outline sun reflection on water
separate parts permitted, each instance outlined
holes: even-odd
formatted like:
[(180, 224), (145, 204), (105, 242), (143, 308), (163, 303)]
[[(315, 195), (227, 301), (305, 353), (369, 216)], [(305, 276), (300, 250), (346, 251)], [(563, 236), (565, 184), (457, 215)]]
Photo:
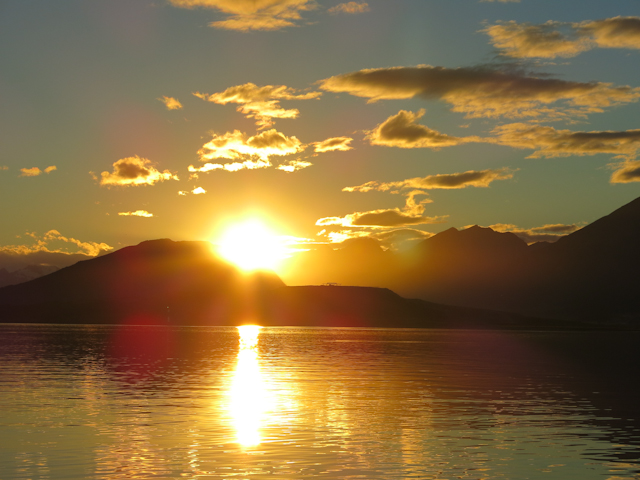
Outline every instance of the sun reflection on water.
[(238, 354), (236, 367), (230, 391), (229, 408), (236, 434), (237, 442), (244, 447), (252, 447), (261, 443), (261, 435), (260, 431), (273, 402), (272, 396), (266, 387), (265, 380), (261, 371), (257, 347), (259, 334), (262, 327), (254, 325), (246, 325), (238, 327), (240, 347)]

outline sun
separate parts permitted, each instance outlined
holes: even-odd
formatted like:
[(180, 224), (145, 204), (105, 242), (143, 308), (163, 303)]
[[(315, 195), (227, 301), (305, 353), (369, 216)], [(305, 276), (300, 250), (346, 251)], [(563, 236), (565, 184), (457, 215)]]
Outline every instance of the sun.
[(218, 253), (226, 260), (234, 264), (244, 271), (265, 270), (273, 270), (277, 268), (282, 260), (288, 256), (288, 251), (282, 236), (277, 235), (259, 220), (252, 219), (231, 225), (214, 243), (218, 246)]

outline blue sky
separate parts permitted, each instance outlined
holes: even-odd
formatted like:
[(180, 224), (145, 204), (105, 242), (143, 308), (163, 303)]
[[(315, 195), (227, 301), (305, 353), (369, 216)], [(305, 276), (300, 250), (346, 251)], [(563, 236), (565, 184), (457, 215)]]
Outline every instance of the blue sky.
[(94, 253), (151, 239), (214, 240), (234, 222), (251, 217), (262, 219), (275, 233), (298, 238), (300, 243), (335, 242), (358, 236), (372, 236), (391, 249), (449, 228), (477, 224), (516, 233), (529, 240), (555, 237), (583, 226), (637, 197), (640, 192), (638, 101), (640, 97), (640, 12), (637, 1), (514, 1), (412, 0), (352, 2), (297, 0), (58, 0), (54, 2), (7, 0), (0, 7), (0, 199), (0, 251), (16, 256), (38, 251)]

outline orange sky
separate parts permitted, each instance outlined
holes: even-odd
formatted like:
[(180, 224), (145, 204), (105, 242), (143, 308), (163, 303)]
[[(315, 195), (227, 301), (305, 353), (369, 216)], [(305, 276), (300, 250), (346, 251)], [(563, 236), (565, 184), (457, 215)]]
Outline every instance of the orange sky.
[(259, 222), (288, 248), (310, 248), (355, 237), (375, 237), (384, 248), (397, 249), (451, 227), (462, 228), (475, 224), (516, 233), (526, 240), (553, 239), (580, 228), (638, 196), (640, 132), (638, 123), (640, 27), (636, 0), (593, 2), (543, 0), (329, 1), (299, 0), (144, 0), (27, 2), (3, 1), (0, 18), (0, 132), (0, 222), (0, 267), (14, 268), (26, 254), (40, 253), (34, 261), (61, 265), (79, 257), (64, 258), (54, 253), (92, 255), (155, 238), (222, 241), (228, 230), (244, 222)]

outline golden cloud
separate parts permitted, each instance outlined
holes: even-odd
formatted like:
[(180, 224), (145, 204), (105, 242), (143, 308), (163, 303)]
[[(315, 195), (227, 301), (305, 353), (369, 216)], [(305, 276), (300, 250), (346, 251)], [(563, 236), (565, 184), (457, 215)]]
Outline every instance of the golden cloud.
[(424, 115), (425, 111), (421, 110), (417, 113), (401, 110), (399, 113), (389, 118), (368, 133), (366, 137), (372, 145), (378, 145), (405, 148), (430, 148), (437, 149), (441, 147), (451, 146), (472, 141), (478, 141), (477, 137), (472, 137), (462, 138), (445, 135), (415, 122)]
[(282, 85), (276, 86), (268, 85), (260, 87), (252, 83), (249, 83), (228, 88), (222, 92), (210, 94), (196, 92), (192, 95), (207, 101), (219, 104), (236, 103), (241, 105), (236, 109), (248, 118), (256, 118), (256, 123), (261, 129), (271, 126), (274, 118), (298, 118), (299, 110), (282, 108), (279, 103), (282, 100), (305, 100), (318, 98), (323, 93), (317, 92), (298, 93), (295, 89)]
[(214, 170), (221, 170), (233, 172), (246, 169), (251, 170), (266, 168), (273, 166), (268, 160), (247, 160), (243, 162), (235, 162), (223, 164), (217, 164), (207, 163), (202, 167), (198, 168), (191, 165), (188, 167), (188, 171), (193, 173), (192, 177), (197, 178), (197, 173), (205, 173)]
[(543, 57), (541, 58), (572, 57), (591, 48), (589, 40), (585, 38), (570, 38), (559, 31), (560, 27), (565, 24), (550, 21), (542, 25), (520, 24), (514, 21), (510, 21), (488, 27), (482, 31), (488, 34), (494, 47), (504, 50), (505, 54), (518, 58)]
[(417, 177), (395, 182), (390, 182), (384, 183), (375, 181), (371, 181), (359, 186), (349, 187), (342, 188), (344, 192), (350, 192), (387, 191), (393, 189), (457, 189), (469, 187), (488, 187), (493, 181), (509, 179), (513, 178), (514, 172), (506, 167), (499, 169), (490, 169), (479, 171), (468, 171), (459, 173), (447, 174), (439, 174), (422, 177)]
[(515, 234), (528, 244), (539, 242), (547, 242), (552, 243), (569, 234), (581, 229), (585, 225), (571, 224), (548, 224), (538, 227), (527, 229), (520, 228), (512, 224), (495, 224), (488, 227), (495, 231), (500, 232), (510, 232)]
[(540, 25), (522, 24), (512, 21), (490, 26), (482, 30), (490, 36), (492, 44), (496, 47), (503, 50), (506, 55), (518, 58), (540, 57), (544, 58), (567, 57), (573, 57), (582, 52), (595, 48), (615, 48), (640, 49), (640, 17), (616, 17), (607, 19), (577, 23), (567, 23), (550, 21)]
[(335, 225), (345, 227), (369, 227), (373, 228), (382, 227), (395, 227), (411, 225), (442, 223), (446, 217), (445, 216), (429, 217), (404, 212), (397, 208), (393, 209), (381, 209), (365, 212), (358, 212), (341, 217), (327, 217), (319, 219), (315, 224), (319, 226), (330, 226)]
[(0, 165), (0, 171), (4, 171), (9, 170), (9, 167), (8, 166), (4, 166)]
[(167, 109), (169, 110), (173, 110), (182, 109), (183, 107), (181, 103), (176, 99), (172, 97), (163, 96), (163, 97), (157, 99), (164, 103)]
[(43, 173), (38, 167), (33, 167), (29, 168), (22, 168), (20, 169), (21, 173), (20, 176), (23, 177), (32, 177), (37, 176)]
[(580, 33), (584, 35), (589, 35), (597, 46), (601, 48), (617, 48), (640, 49), (640, 17), (623, 17), (619, 16), (617, 17), (589, 22), (585, 22), (576, 26)]
[(428, 198), (417, 202), (415, 197), (429, 195), (421, 190), (413, 190), (406, 193), (406, 203), (403, 209), (396, 208), (390, 209), (380, 209), (364, 212), (357, 212), (341, 217), (327, 217), (319, 219), (315, 224), (319, 226), (331, 226), (335, 225), (345, 227), (359, 227), (380, 228), (397, 227), (422, 224), (443, 223), (447, 217), (446, 216), (426, 217), (422, 216), (425, 208), (424, 205), (432, 202)]
[(201, 194), (205, 194), (206, 192), (206, 190), (204, 188), (200, 187), (196, 187), (190, 192), (195, 195)]
[(616, 169), (612, 175), (610, 181), (612, 183), (623, 183), (640, 182), (640, 161), (629, 161), (625, 162), (615, 165)]
[(137, 211), (129, 212), (119, 212), (118, 215), (121, 216), (132, 216), (143, 217), (148, 218), (153, 217), (153, 214), (145, 210), (135, 210)]
[(57, 170), (57, 167), (54, 165), (50, 166), (49, 166), (44, 169), (44, 172), (47, 173), (47, 174)]
[(602, 153), (613, 154), (630, 159), (635, 157), (640, 146), (640, 129), (623, 131), (604, 131), (578, 132), (567, 130), (557, 130), (552, 127), (519, 123), (497, 126), (492, 132), (496, 138), (487, 141), (516, 148), (536, 150), (526, 158), (578, 156), (591, 155)]
[[(288, 137), (272, 128), (254, 136), (247, 138), (245, 134), (237, 130), (220, 135), (214, 134), (212, 140), (205, 144), (198, 152), (201, 161), (206, 161), (214, 159), (220, 159), (235, 160), (238, 165), (247, 164), (236, 169), (247, 168), (265, 168), (270, 166), (269, 157), (274, 156), (284, 156), (301, 152), (306, 147), (294, 136)], [(223, 167), (217, 167), (213, 164), (209, 164), (199, 169), (194, 170), (190, 167), (189, 171), (206, 171)]]
[[(34, 239), (35, 245), (13, 245), (0, 247), (0, 251), (7, 253), (18, 255), (26, 255), (38, 252), (54, 253), (73, 254), (79, 253), (90, 256), (96, 256), (101, 253), (114, 249), (106, 243), (85, 242), (69, 237), (62, 236), (58, 230), (51, 230), (40, 236), (30, 231), (26, 235)], [(50, 245), (52, 242), (57, 243), (77, 245), (78, 250), (74, 252), (70, 252), (66, 249), (61, 247), (55, 247)]]
[(152, 185), (158, 182), (168, 180), (179, 180), (178, 176), (172, 173), (168, 169), (161, 172), (154, 167), (150, 160), (136, 156), (120, 159), (113, 164), (113, 173), (105, 172), (101, 173), (100, 185), (110, 186), (115, 185), (125, 186)]
[(335, 6), (328, 9), (328, 13), (335, 14), (340, 13), (355, 14), (362, 13), (370, 11), (369, 5), (365, 2), (360, 2), (350, 1), (350, 2), (339, 4)]
[(320, 142), (314, 142), (314, 152), (321, 153), (333, 151), (347, 151), (353, 149), (350, 145), (353, 139), (349, 137), (333, 137)]
[(301, 19), (300, 12), (316, 9), (317, 5), (314, 0), (168, 0), (171, 4), (177, 7), (188, 8), (198, 7), (215, 9), (231, 15), (228, 19), (211, 23), (210, 26), (217, 28), (242, 31), (259, 30), (275, 30), (296, 25), (295, 21)]
[[(372, 101), (387, 99), (407, 99), (417, 97), (428, 99), (440, 99), (452, 105), (452, 111), (465, 113), (468, 118), (491, 117), (551, 117), (582, 116), (594, 112), (601, 112), (603, 108), (637, 101), (640, 97), (640, 89), (597, 82), (577, 82), (529, 76), (520, 72), (513, 72), (481, 67), (471, 67), (451, 68), (423, 65), (415, 67), (397, 67), (362, 70), (325, 79), (318, 82), (323, 90), (334, 92), (345, 92), (355, 96), (368, 98)], [(561, 111), (555, 102), (565, 102), (570, 108)]]
[(277, 168), (284, 171), (289, 173), (309, 167), (313, 165), (311, 162), (299, 160), (292, 160), (292, 161), (279, 165)]

